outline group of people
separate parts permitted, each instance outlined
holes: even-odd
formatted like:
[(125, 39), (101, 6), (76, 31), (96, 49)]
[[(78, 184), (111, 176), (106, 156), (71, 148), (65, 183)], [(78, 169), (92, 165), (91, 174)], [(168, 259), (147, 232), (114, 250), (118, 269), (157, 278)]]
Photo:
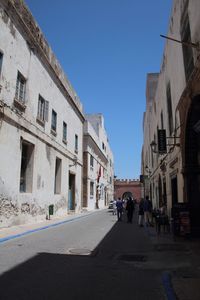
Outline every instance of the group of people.
[[(121, 222), (123, 213), (126, 211), (127, 217), (127, 223), (132, 223), (133, 215), (135, 208), (135, 201), (130, 197), (126, 199), (117, 198), (119, 199), (113, 201), (113, 215), (117, 215), (117, 218), (119, 222), (120, 220)], [(141, 199), (139, 203), (138, 214), (138, 223), (140, 227), (144, 227), (144, 223), (147, 226), (152, 226), (152, 204), (148, 196), (146, 196), (145, 199)]]
[[(152, 203), (148, 196), (147, 195), (144, 199), (142, 198), (138, 204), (138, 210), (137, 208), (138, 216), (138, 224), (140, 227), (149, 226), (154, 226), (154, 223), (155, 224), (157, 232), (159, 233), (161, 229), (161, 225), (164, 226), (164, 231), (169, 231), (169, 222), (168, 217), (165, 212), (165, 209), (164, 204), (159, 210), (157, 209), (153, 209), (152, 207)], [(127, 219), (127, 223), (132, 223), (134, 210), (135, 210), (135, 204), (137, 204), (137, 202), (131, 197), (127, 197), (129, 198), (123, 199), (119, 198), (113, 202), (113, 215), (117, 215), (117, 219), (118, 221), (122, 221), (122, 217), (125, 213), (126, 211)]]
[(116, 213), (118, 221), (122, 221), (122, 217), (124, 210), (127, 212), (127, 223), (132, 223), (134, 208), (135, 210), (135, 204), (134, 200), (130, 197), (124, 200), (120, 198), (119, 198), (113, 202), (113, 212), (114, 216)]

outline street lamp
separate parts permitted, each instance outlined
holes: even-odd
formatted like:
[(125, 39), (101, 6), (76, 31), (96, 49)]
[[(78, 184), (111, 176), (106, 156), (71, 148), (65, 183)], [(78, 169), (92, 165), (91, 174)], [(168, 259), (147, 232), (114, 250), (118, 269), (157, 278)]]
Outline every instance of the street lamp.
[(157, 146), (157, 145), (155, 141), (152, 141), (150, 144), (150, 145), (152, 152), (157, 153), (157, 148), (156, 150)]
[(78, 161), (78, 159), (76, 155), (73, 160), (73, 164), (69, 165), (69, 167), (76, 166)]

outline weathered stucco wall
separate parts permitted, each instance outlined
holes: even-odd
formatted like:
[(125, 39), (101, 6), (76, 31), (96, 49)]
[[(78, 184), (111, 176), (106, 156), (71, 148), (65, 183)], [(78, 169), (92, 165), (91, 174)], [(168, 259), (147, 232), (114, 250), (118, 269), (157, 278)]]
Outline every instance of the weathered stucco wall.
[[(48, 208), (50, 204), (54, 204), (54, 215), (60, 215), (66, 214), (68, 210), (69, 172), (75, 174), (75, 210), (79, 212), (81, 208), (82, 186), (82, 153), (83, 121), (82, 106), (75, 93), (54, 56), (33, 18), (24, 6), (21, 1), (3, 1), (0, 4), (0, 50), (3, 55), (3, 60), (0, 81), (1, 88), (0, 97), (1, 108), (0, 113), (0, 227), (13, 225), (43, 219), (48, 215)], [(30, 179), (30, 191), (20, 192), (20, 178), (22, 147), (23, 142), (29, 143), (33, 147), (32, 168)], [(26, 80), (25, 101), (23, 109), (19, 109), (14, 103), (18, 70)], [(48, 119), (42, 124), (37, 121), (39, 94), (49, 103), (48, 114)], [(54, 189), (56, 157), (61, 160), (61, 189), (56, 195)], [(57, 113), (57, 123), (56, 134), (52, 134), (51, 127), (52, 109)], [(67, 123), (67, 141), (63, 143), (63, 122)], [(78, 151), (75, 151), (75, 135), (78, 135)], [(74, 164), (74, 158), (77, 158), (77, 164)]]

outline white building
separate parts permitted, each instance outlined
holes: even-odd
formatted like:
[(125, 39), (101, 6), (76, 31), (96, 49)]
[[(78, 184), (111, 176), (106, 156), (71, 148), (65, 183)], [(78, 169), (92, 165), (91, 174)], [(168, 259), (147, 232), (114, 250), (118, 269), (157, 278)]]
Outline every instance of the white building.
[(105, 128), (104, 127), (104, 120), (102, 114), (93, 114), (91, 115), (86, 115), (86, 120), (84, 124), (84, 151), (83, 155), (84, 159), (83, 178), (83, 208), (90, 210), (97, 208), (102, 208), (106, 206), (109, 201), (113, 199), (114, 189), (114, 172), (113, 155), (110, 148)]
[[(82, 106), (75, 92), (66, 77), (36, 22), (22, 1), (1, 0), (0, 5), (0, 114), (0, 227), (35, 221), (49, 216), (49, 212), (55, 215), (63, 215), (71, 211), (80, 212), (82, 199), (82, 175), (83, 153), (82, 144), (84, 116), (82, 110)], [(53, 212), (48, 210), (53, 208)]]
[[(162, 64), (157, 83), (157, 87), (152, 104), (152, 110), (146, 110), (145, 119), (145, 123), (149, 123), (149, 130), (144, 132), (144, 139), (142, 169), (144, 174), (149, 176), (151, 197), (155, 206), (160, 207), (163, 203), (167, 206), (168, 214), (171, 215), (171, 209), (181, 203), (188, 207), (190, 213), (192, 230), (195, 233), (200, 226), (200, 219), (199, 217), (200, 205), (200, 119), (200, 48), (199, 44), (200, 38), (200, 20), (199, 16), (200, 6), (200, 0), (174, 0), (172, 10), (169, 27), (163, 58)], [(159, 151), (158, 129), (166, 129), (167, 143), (166, 151)], [(145, 170), (146, 164), (148, 168)]]

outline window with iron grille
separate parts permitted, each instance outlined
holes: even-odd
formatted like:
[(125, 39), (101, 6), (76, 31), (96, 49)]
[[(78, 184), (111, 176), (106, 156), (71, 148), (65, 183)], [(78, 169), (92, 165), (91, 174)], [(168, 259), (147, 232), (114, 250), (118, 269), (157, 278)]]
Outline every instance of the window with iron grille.
[(38, 104), (37, 121), (38, 121), (44, 124), (46, 122), (44, 121), (48, 121), (48, 114), (49, 106), (49, 102), (44, 99), (40, 94), (38, 100)]
[[(189, 19), (188, 10), (188, 2), (187, 0), (184, 9), (182, 13), (180, 28), (181, 40), (184, 42), (191, 43), (191, 35)], [(194, 68), (193, 50), (191, 46), (189, 45), (182, 44), (183, 57), (185, 73), (186, 80), (187, 82)]]
[(57, 126), (57, 113), (53, 110), (52, 109), (52, 113), (51, 126), (51, 131), (52, 129), (55, 133), (56, 132)]
[(16, 100), (24, 104), (25, 102), (25, 95), (26, 81), (25, 77), (18, 71), (16, 86), (16, 90), (15, 95)]

